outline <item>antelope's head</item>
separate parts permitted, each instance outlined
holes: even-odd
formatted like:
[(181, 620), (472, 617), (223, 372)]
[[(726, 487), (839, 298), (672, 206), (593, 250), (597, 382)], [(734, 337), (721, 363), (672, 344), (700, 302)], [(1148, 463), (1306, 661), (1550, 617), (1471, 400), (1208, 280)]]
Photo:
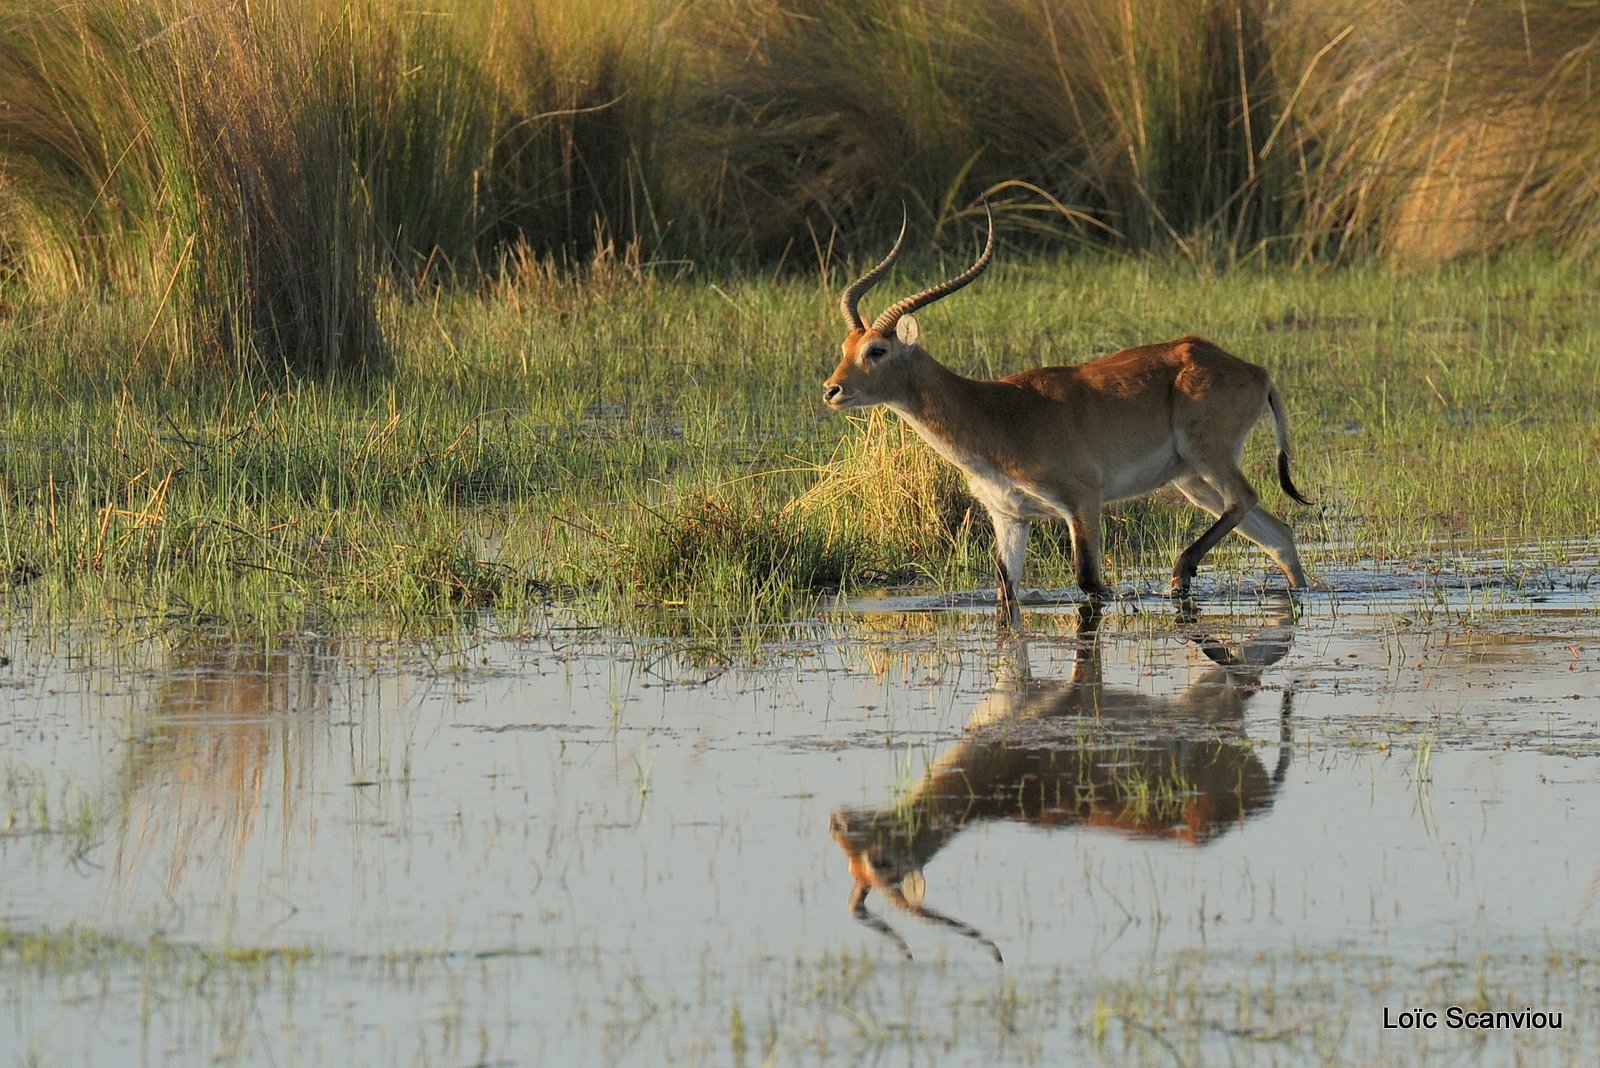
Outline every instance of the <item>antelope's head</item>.
[(830, 816), (830, 835), (846, 854), (850, 873), (861, 897), (874, 888), (886, 893), (897, 891), (908, 877), (915, 883), (920, 880), (922, 864), (941, 848), (951, 835), (950, 821), (942, 821), (943, 826), (933, 827), (930, 822), (917, 823), (907, 815), (894, 810), (839, 809)]
[(1000, 948), (976, 927), (924, 905), (925, 884), (921, 869), (922, 861), (937, 851), (953, 830), (947, 827), (914, 829), (906, 826), (903, 815), (839, 810), (830, 819), (830, 833), (846, 853), (854, 883), (848, 906), (851, 915), (896, 943), (907, 960), (912, 958), (908, 944), (884, 921), (865, 908), (869, 891), (876, 890), (895, 908), (917, 918), (947, 927), (983, 945), (997, 963), (1004, 963)]
[(894, 303), (867, 326), (857, 309), (861, 297), (879, 281), (899, 257), (907, 233), (904, 221), (899, 235), (887, 256), (843, 292), (840, 307), (849, 332), (842, 345), (842, 360), (823, 385), (823, 403), (835, 410), (888, 403), (905, 396), (916, 361), (926, 356), (918, 346), (918, 324), (911, 313), (966, 286), (987, 268), (994, 252), (995, 238), (992, 212), (985, 201), (988, 230), (985, 248), (976, 261), (962, 274)]

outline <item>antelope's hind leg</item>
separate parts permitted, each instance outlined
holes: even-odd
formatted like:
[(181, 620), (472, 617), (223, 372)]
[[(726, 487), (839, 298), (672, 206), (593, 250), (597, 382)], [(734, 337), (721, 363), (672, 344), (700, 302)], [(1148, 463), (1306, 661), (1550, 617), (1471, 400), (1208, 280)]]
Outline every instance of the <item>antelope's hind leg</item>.
[[(1257, 503), (1239, 520), (1235, 529), (1243, 536), (1265, 550), (1284, 573), (1291, 588), (1305, 589), (1308, 582), (1299, 558), (1292, 531), (1288, 525)], [(1188, 500), (1196, 506), (1220, 518), (1225, 508), (1222, 495), (1208, 482), (1200, 476), (1191, 474), (1178, 479), (1175, 484)]]
[(1217, 516), (1216, 521), (1179, 555), (1172, 575), (1172, 593), (1187, 597), (1191, 581), (1196, 576), (1200, 563), (1216, 544), (1243, 521), (1256, 506), (1258, 497), (1246, 478), (1235, 467), (1231, 470), (1215, 471), (1208, 477), (1198, 471), (1176, 480), (1180, 490), (1193, 501), (1192, 491), (1197, 480), (1209, 491), (1207, 499), (1212, 503), (1200, 505)]
[(1306, 589), (1309, 584), (1299, 557), (1291, 528), (1283, 521), (1263, 508), (1258, 504), (1240, 523), (1237, 529), (1241, 534), (1265, 550), (1284, 573), (1290, 587), (1294, 589)]

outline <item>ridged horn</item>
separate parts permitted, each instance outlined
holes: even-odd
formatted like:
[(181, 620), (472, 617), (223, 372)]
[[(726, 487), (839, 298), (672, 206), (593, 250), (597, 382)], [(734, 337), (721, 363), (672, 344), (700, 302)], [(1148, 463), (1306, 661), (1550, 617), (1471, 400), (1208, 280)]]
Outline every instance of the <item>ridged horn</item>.
[(887, 256), (848, 287), (842, 295), (840, 307), (847, 325), (852, 331), (865, 330), (865, 325), (858, 311), (858, 304), (861, 297), (877, 283), (897, 259), (903, 246), (907, 230), (908, 217), (903, 207), (902, 226), (899, 235)]
[(869, 928), (893, 941), (899, 949), (904, 959), (911, 960), (913, 956), (906, 940), (901, 936), (885, 921), (869, 912), (864, 904), (868, 889), (866, 885), (858, 885), (852, 893), (849, 903), (849, 910), (852, 916)]
[(898, 887), (880, 887), (880, 893), (895, 907), (908, 914), (948, 927), (986, 947), (995, 961), (1003, 964), (1003, 958), (1000, 950), (996, 944), (975, 927), (962, 921), (909, 900)]
[(884, 311), (872, 324), (873, 330), (886, 336), (893, 332), (896, 322), (905, 315), (959, 290), (977, 278), (989, 265), (995, 249), (995, 232), (991, 207), (985, 199), (984, 205), (988, 223), (988, 232), (985, 247), (973, 265), (960, 275), (899, 301)]

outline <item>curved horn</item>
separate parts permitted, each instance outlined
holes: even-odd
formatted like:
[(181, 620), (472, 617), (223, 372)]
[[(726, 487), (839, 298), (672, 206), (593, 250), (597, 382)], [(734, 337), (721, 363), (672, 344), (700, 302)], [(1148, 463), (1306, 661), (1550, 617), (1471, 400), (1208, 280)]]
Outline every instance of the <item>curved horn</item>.
[(872, 330), (884, 335), (891, 333), (899, 319), (905, 315), (953, 293), (967, 285), (986, 269), (992, 257), (995, 247), (995, 232), (991, 208), (985, 199), (984, 205), (988, 222), (988, 233), (985, 246), (977, 261), (962, 274), (898, 302), (884, 311), (872, 324)]
[(872, 914), (865, 906), (865, 900), (869, 887), (859, 884), (852, 893), (849, 903), (849, 909), (853, 917), (866, 926), (894, 942), (900, 950), (904, 959), (909, 960), (914, 959), (908, 944), (887, 922)]
[(865, 325), (859, 314), (857, 306), (861, 297), (877, 283), (899, 256), (906, 235), (908, 218), (903, 206), (902, 228), (893, 246), (885, 258), (846, 289), (841, 298), (841, 310), (847, 325), (852, 331), (865, 329)]
[(1003, 964), (1002, 953), (995, 943), (976, 928), (962, 921), (909, 900), (898, 887), (884, 886), (879, 888), (882, 895), (897, 908), (906, 913), (950, 928), (986, 947), (996, 962)]

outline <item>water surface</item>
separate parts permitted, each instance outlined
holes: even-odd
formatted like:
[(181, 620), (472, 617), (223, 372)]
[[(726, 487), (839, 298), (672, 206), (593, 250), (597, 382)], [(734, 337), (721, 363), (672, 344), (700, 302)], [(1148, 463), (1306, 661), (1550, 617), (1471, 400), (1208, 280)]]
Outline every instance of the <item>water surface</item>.
[[(887, 598), (731, 640), (626, 640), (552, 619), (527, 633), (402, 646), (292, 635), (269, 647), (153, 636), (7, 634), (0, 690), (0, 1061), (7, 1063), (825, 1063), (983, 1063), (1452, 1060), (1586, 1062), (1596, 1053), (1600, 947), (1599, 607), (1583, 586), (1431, 588), (1401, 576), (1305, 598), (1297, 610), (1267, 595), (1206, 603), (1190, 624), (1157, 599), (1125, 601), (1088, 627), (1075, 604), (1045, 603), (1026, 612), (1024, 641), (999, 635), (988, 610)], [(1386, 1030), (1384, 1011), (1452, 1006), (1561, 1012), (1561, 1030)]]

